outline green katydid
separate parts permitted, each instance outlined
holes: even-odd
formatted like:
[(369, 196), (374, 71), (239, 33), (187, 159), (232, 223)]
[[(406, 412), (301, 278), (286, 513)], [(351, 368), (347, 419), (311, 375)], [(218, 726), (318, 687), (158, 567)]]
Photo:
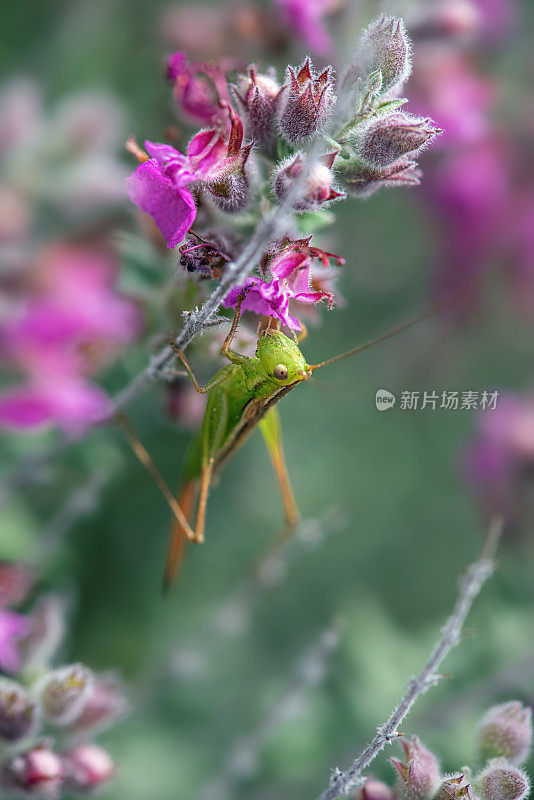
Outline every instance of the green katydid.
[[(170, 533), (163, 583), (165, 589), (169, 586), (178, 568), (187, 541), (203, 543), (208, 493), (214, 476), (254, 429), (258, 425), (266, 443), (281, 489), (288, 532), (296, 526), (299, 516), (284, 461), (280, 426), (276, 403), (293, 388), (309, 378), (314, 370), (358, 353), (393, 336), (422, 321), (450, 304), (451, 300), (443, 302), (372, 340), (317, 364), (309, 365), (298, 345), (305, 334), (291, 339), (277, 329), (268, 327), (259, 333), (255, 355), (251, 357), (232, 351), (231, 345), (238, 326), (244, 294), (238, 298), (231, 327), (220, 353), (230, 361), (204, 386), (200, 386), (183, 353), (176, 350), (196, 391), (209, 394), (203, 423), (186, 456), (178, 499), (173, 496), (148, 454), (124, 418), (119, 418), (137, 456), (149, 471), (166, 498), (174, 515)], [(190, 522), (198, 494), (198, 500), (195, 527)]]

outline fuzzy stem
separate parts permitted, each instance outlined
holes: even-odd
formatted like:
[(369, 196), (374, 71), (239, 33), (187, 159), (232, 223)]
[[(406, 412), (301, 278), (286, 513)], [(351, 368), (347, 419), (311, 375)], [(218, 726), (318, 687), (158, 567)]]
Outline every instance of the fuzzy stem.
[(497, 518), (491, 522), (480, 557), (477, 561), (470, 565), (460, 582), (459, 595), (453, 611), (442, 630), (442, 635), (432, 652), (429, 659), (417, 677), (411, 678), (407, 685), (406, 693), (385, 723), (378, 727), (375, 737), (354, 760), (351, 765), (345, 772), (337, 770), (333, 772), (329, 787), (319, 796), (318, 800), (333, 800), (346, 795), (362, 781), (362, 773), (387, 744), (399, 736), (398, 727), (408, 714), (419, 697), (444, 677), (436, 671), (443, 660), (460, 641), (464, 623), (474, 601), (484, 584), (493, 572), (493, 559), (503, 526), (503, 519)]

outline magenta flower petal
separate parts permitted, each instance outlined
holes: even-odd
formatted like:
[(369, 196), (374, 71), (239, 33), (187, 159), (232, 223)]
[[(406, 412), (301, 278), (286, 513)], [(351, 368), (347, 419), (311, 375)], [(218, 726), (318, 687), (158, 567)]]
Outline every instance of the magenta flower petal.
[(331, 0), (277, 0), (277, 3), (284, 13), (288, 25), (295, 34), (301, 38), (312, 51), (321, 56), (326, 56), (332, 51), (332, 41), (322, 22), (322, 17), (330, 11), (335, 5)]
[(172, 54), (167, 61), (167, 79), (174, 81), (182, 73), (185, 71), (187, 63), (187, 56), (183, 51), (179, 51)]
[(294, 251), (290, 252), (284, 253), (273, 260), (271, 267), (272, 274), (279, 280), (287, 279), (294, 271), (300, 269), (308, 259), (302, 254)]
[(0, 426), (15, 429), (33, 428), (46, 424), (57, 424), (70, 433), (77, 434), (106, 419), (111, 415), (113, 408), (111, 401), (100, 387), (78, 377), (56, 376), (55, 380), (15, 389), (0, 396)]
[(247, 290), (241, 309), (267, 316), (272, 316), (291, 329), (296, 330), (301, 330), (300, 323), (295, 318), (290, 316), (288, 311), (289, 301), (291, 294), (282, 288), (276, 280), (269, 283), (257, 278), (248, 278), (243, 285), (232, 289), (225, 299), (223, 305), (227, 307), (235, 307), (238, 297), (243, 290)]
[(131, 201), (152, 217), (166, 240), (168, 248), (175, 248), (184, 237), (196, 218), (196, 208), (193, 196), (189, 189), (185, 186), (178, 186), (170, 179), (162, 174), (160, 167), (156, 159), (151, 159), (138, 166), (134, 172), (127, 180), (127, 192)]
[(322, 291), (318, 291), (314, 292), (301, 292), (294, 295), (294, 299), (300, 302), (305, 303), (310, 303), (314, 304), (326, 299), (331, 307), (333, 300), (333, 295), (330, 293)]
[(7, 428), (34, 428), (50, 421), (51, 413), (50, 405), (47, 399), (32, 389), (23, 387), (0, 395), (0, 426)]
[(0, 608), (0, 668), (6, 671), (15, 671), (20, 667), (21, 659), (17, 646), (17, 642), (28, 633), (30, 625), (28, 619), (21, 615), (11, 611)]

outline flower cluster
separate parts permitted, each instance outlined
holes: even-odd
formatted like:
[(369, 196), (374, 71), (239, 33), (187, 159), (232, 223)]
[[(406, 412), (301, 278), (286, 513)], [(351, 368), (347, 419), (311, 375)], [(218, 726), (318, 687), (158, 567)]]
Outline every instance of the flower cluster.
[(44, 596), (29, 614), (19, 614), (9, 609), (25, 600), (32, 588), (32, 576), (26, 569), (14, 564), (2, 563), (0, 567), (0, 666), (9, 676), (0, 677), (0, 745), (4, 745), (0, 766), (0, 788), (3, 793), (37, 797), (58, 798), (63, 794), (84, 794), (105, 784), (112, 778), (115, 770), (113, 762), (106, 750), (92, 740), (95, 734), (108, 727), (127, 711), (127, 703), (120, 682), (112, 673), (96, 674), (80, 663), (52, 668), (50, 664), (60, 643), (64, 622), (58, 599)]
[[(329, 258), (340, 264), (344, 261), (312, 246), (310, 232), (320, 226), (326, 210), (349, 195), (366, 197), (381, 186), (417, 185), (421, 175), (414, 159), (441, 131), (429, 118), (414, 116), (401, 109), (407, 101), (397, 97), (411, 69), (409, 40), (402, 20), (382, 15), (365, 32), (348, 73), (342, 80), (336, 80), (331, 65), (317, 71), (308, 56), (299, 67), (288, 66), (282, 83), (272, 67), (263, 74), (253, 65), (230, 80), (231, 64), (189, 62), (182, 51), (170, 56), (167, 73), (178, 111), (185, 120), (199, 122), (207, 127), (194, 135), (183, 153), (171, 145), (146, 141), (144, 151), (132, 141), (129, 146), (140, 162), (126, 184), (130, 199), (155, 222), (169, 249), (180, 245), (180, 263), (188, 272), (215, 279), (224, 274), (226, 263), (240, 254), (251, 232), (269, 209), (280, 206), (296, 213), (298, 222), (287, 215), (287, 233), (268, 243), (259, 274), (231, 290), (223, 305), (232, 307), (245, 291), (244, 309), (276, 320), (294, 331), (302, 327), (294, 312), (324, 300), (331, 306), (334, 300)], [(309, 156), (310, 143), (321, 142), (323, 153), (316, 157)], [(337, 113), (339, 97), (350, 99)], [(230, 233), (231, 247), (220, 247)]]
[(459, 771), (443, 774), (436, 756), (424, 746), (416, 735), (409, 740), (400, 739), (405, 754), (403, 760), (392, 758), (391, 763), (397, 774), (397, 785), (393, 787), (369, 777), (359, 793), (359, 800), (393, 800), (398, 797), (407, 800), (526, 800), (530, 791), (530, 781), (522, 766), (529, 756), (533, 735), (531, 710), (518, 702), (513, 701), (492, 707), (484, 716), (479, 725), (477, 736), (478, 755), (481, 763), (478, 771), (473, 771), (468, 767), (462, 767)]
[(33, 268), (25, 276), (25, 285), (19, 290), (13, 288), (5, 292), (11, 303), (0, 322), (0, 351), (3, 357), (25, 379), (0, 393), (0, 425), (18, 428), (31, 428), (45, 424), (59, 424), (69, 432), (76, 433), (106, 417), (111, 412), (111, 405), (106, 393), (89, 379), (119, 348), (132, 339), (139, 330), (141, 322), (139, 310), (132, 302), (119, 294), (114, 287), (117, 269), (115, 259), (103, 250), (65, 244), (50, 248), (39, 255)]

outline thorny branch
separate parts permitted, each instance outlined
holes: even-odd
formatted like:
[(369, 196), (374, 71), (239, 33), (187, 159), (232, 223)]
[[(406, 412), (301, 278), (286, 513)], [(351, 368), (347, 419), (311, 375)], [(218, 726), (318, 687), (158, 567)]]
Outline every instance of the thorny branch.
[(386, 722), (378, 727), (374, 738), (355, 759), (347, 771), (335, 770), (332, 775), (329, 787), (319, 796), (318, 800), (333, 800), (346, 795), (362, 781), (362, 773), (387, 744), (399, 736), (398, 727), (408, 714), (419, 697), (440, 681), (443, 676), (437, 671), (442, 661), (460, 641), (464, 623), (474, 600), (493, 571), (493, 559), (503, 525), (502, 519), (495, 518), (490, 525), (481, 554), (478, 560), (469, 566), (466, 573), (461, 580), (459, 595), (453, 611), (442, 630), (441, 637), (419, 675), (410, 679), (405, 694)]

